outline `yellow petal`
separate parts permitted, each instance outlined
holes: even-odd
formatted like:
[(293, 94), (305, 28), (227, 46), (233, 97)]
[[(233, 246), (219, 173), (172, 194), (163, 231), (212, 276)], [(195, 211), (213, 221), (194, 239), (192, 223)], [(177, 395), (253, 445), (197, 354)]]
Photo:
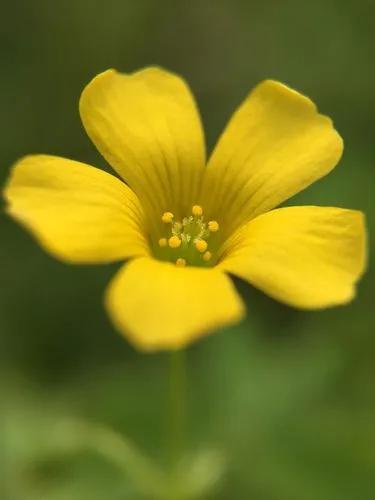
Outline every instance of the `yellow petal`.
[(155, 67), (151, 67), (128, 75), (109, 70), (95, 77), (83, 91), (80, 102), (80, 111), (82, 120), (88, 134), (106, 160), (113, 166), (139, 197), (150, 217), (157, 217), (158, 221), (164, 212), (171, 211), (179, 218), (187, 214), (196, 198), (204, 170), (205, 158), (204, 139), (199, 115), (193, 98), (185, 82), (176, 75)]
[(265, 81), (258, 85), (234, 114), (218, 143), (210, 159), (205, 178), (202, 199), (209, 216), (218, 219), (228, 235), (235, 229), (252, 218), (273, 208), (329, 172), (337, 163), (341, 157), (343, 146), (342, 139), (334, 129), (330, 119), (318, 113), (314, 104), (306, 97), (280, 83), (273, 81)]
[(125, 184), (113, 176), (100, 170), (78, 162), (62, 158), (43, 155), (36, 155), (23, 158), (15, 165), (10, 179), (5, 191), (5, 196), (8, 202), (8, 212), (28, 228), (46, 249), (60, 259), (70, 262), (104, 262), (148, 254), (147, 244), (140, 230), (143, 218), (139, 202), (134, 194)]
[(106, 301), (108, 310), (116, 327), (137, 347), (143, 350), (178, 349), (219, 327), (240, 321), (244, 314), (244, 306), (231, 281), (225, 274), (215, 269), (188, 267), (179, 267), (175, 265), (146, 258), (140, 258), (132, 261), (124, 266), (115, 277), (107, 292)]
[(352, 299), (355, 293), (355, 285), (364, 270), (366, 261), (366, 234), (362, 212), (335, 208), (306, 206), (277, 209), (254, 219), (238, 230), (226, 244), (222, 261), (219, 267), (248, 281), (277, 300), (296, 307), (311, 309), (320, 308), (346, 303)]

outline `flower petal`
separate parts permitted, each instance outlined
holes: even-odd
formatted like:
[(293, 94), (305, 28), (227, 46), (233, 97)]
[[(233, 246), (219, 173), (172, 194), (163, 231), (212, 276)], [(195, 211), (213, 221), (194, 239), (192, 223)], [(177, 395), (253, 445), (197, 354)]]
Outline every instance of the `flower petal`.
[(143, 216), (138, 199), (125, 184), (113, 176), (100, 170), (78, 162), (58, 157), (42, 155), (24, 157), (15, 165), (9, 182), (5, 190), (5, 197), (9, 203), (8, 210), (10, 214), (30, 229), (46, 249), (61, 260), (72, 262), (105, 262), (148, 254), (148, 247), (140, 228), (142, 224)]
[(314, 309), (346, 303), (352, 299), (355, 293), (355, 284), (364, 270), (366, 261), (366, 234), (362, 212), (335, 208), (307, 206), (308, 207), (293, 207), (278, 209), (258, 217), (239, 229), (227, 243), (224, 252), (222, 261), (219, 267), (249, 282), (274, 298), (295, 307)]
[(126, 335), (135, 346), (143, 350), (172, 349), (180, 348), (197, 338), (219, 327), (240, 321), (244, 314), (244, 306), (231, 281), (225, 274), (217, 270), (191, 267), (179, 268), (173, 264), (142, 257), (132, 261), (124, 266), (115, 277), (107, 291), (106, 300), (108, 311), (119, 331)]
[(329, 172), (337, 163), (341, 157), (343, 146), (342, 139), (334, 129), (330, 119), (319, 114), (311, 100), (280, 83), (273, 81), (264, 81), (255, 88), (235, 113), (221, 137), (209, 161), (202, 196), (202, 204), (206, 205), (212, 216), (222, 221), (221, 227), (227, 227), (227, 236), (239, 226), (252, 218), (273, 208)]
[(100, 152), (137, 194), (149, 215), (160, 219), (161, 214), (166, 211), (173, 211), (181, 218), (195, 201), (204, 170), (205, 158), (204, 138), (199, 115), (193, 98), (185, 82), (176, 75), (155, 67), (151, 67), (128, 75), (109, 70), (95, 77), (83, 91), (80, 102), (80, 111), (82, 120), (88, 134)]

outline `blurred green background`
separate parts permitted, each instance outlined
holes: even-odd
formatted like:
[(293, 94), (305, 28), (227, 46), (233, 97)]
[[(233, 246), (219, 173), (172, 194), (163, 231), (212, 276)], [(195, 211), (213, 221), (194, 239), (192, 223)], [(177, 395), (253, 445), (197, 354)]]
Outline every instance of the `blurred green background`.
[[(181, 74), (189, 81), (200, 105), (210, 149), (231, 113), (252, 86), (264, 78), (277, 78), (310, 96), (324, 113), (332, 117), (345, 142), (346, 151), (339, 167), (329, 176), (291, 200), (291, 204), (321, 204), (362, 209), (367, 213), (371, 248), (373, 241), (375, 162), (374, 120), (375, 112), (375, 3), (371, 0), (260, 1), (244, 0), (191, 1), (111, 0), (17, 0), (1, 3), (2, 19), (0, 30), (0, 102), (2, 130), (0, 137), (0, 180), (3, 185), (13, 161), (27, 153), (46, 153), (60, 155), (107, 168), (84, 133), (76, 106), (82, 88), (95, 74), (111, 67), (127, 72), (155, 63)], [(222, 449), (228, 470), (214, 492), (204, 497), (220, 500), (373, 500), (375, 493), (375, 323), (373, 302), (375, 283), (371, 269), (360, 284), (357, 298), (350, 306), (308, 314), (282, 306), (246, 285), (237, 283), (249, 306), (246, 322), (202, 340), (188, 349), (189, 449), (210, 447)], [(168, 354), (145, 355), (135, 352), (112, 328), (101, 305), (104, 288), (119, 265), (91, 267), (65, 266), (45, 254), (27, 233), (1, 212), (0, 219), (0, 500), (114, 500), (139, 498), (130, 477), (111, 467), (106, 460), (82, 446), (74, 432), (60, 423), (68, 419), (86, 419), (127, 435), (157, 460), (165, 460)]]

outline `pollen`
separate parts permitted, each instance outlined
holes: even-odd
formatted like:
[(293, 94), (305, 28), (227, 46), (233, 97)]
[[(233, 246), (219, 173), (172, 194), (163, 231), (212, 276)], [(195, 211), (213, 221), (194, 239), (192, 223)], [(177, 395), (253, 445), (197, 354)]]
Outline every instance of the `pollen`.
[(206, 251), (203, 255), (202, 257), (205, 262), (207, 262), (211, 259), (212, 255), (210, 251)]
[(174, 248), (175, 249), (180, 247), (182, 242), (181, 243), (181, 239), (178, 236), (174, 235), (170, 237), (168, 241), (168, 244), (170, 248)]
[(168, 242), (166, 238), (160, 238), (158, 242), (159, 246), (162, 247), (162, 248), (167, 246)]
[(162, 219), (162, 222), (167, 224), (172, 222), (174, 217), (173, 213), (171, 212), (164, 212), (161, 219)]
[(197, 252), (204, 253), (207, 249), (208, 245), (206, 241), (202, 239), (199, 239), (195, 241), (195, 248), (199, 251)]
[(202, 216), (203, 212), (203, 210), (201, 206), (199, 205), (194, 205), (192, 208), (192, 214), (197, 217), (198, 217)]
[(185, 267), (186, 265), (186, 260), (183, 258), (178, 258), (175, 263), (177, 267)]
[(219, 229), (219, 225), (217, 221), (213, 220), (208, 222), (208, 228), (210, 232), (217, 232)]

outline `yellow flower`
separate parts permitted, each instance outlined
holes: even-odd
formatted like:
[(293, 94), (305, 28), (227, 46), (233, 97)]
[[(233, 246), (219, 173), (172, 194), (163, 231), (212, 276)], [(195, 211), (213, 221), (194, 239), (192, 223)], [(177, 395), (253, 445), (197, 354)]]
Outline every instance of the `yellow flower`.
[(234, 114), (206, 164), (204, 138), (200, 118), (193, 98), (185, 82), (174, 74), (152, 67), (127, 75), (110, 70), (99, 75), (84, 89), (80, 101), (80, 114), (88, 135), (122, 180), (88, 165), (58, 157), (37, 155), (23, 158), (15, 166), (5, 191), (9, 213), (30, 229), (45, 248), (61, 260), (74, 263), (98, 263), (127, 260), (108, 288), (105, 303), (115, 326), (142, 350), (179, 348), (218, 327), (239, 321), (244, 315), (244, 305), (227, 273), (240, 277), (276, 299), (297, 308), (315, 309), (346, 303), (353, 298), (357, 281), (365, 268), (365, 231), (362, 213), (346, 209), (310, 206), (273, 209), (332, 170), (342, 156), (343, 142), (328, 118), (319, 114), (308, 98), (275, 81), (264, 81), (253, 90)]

